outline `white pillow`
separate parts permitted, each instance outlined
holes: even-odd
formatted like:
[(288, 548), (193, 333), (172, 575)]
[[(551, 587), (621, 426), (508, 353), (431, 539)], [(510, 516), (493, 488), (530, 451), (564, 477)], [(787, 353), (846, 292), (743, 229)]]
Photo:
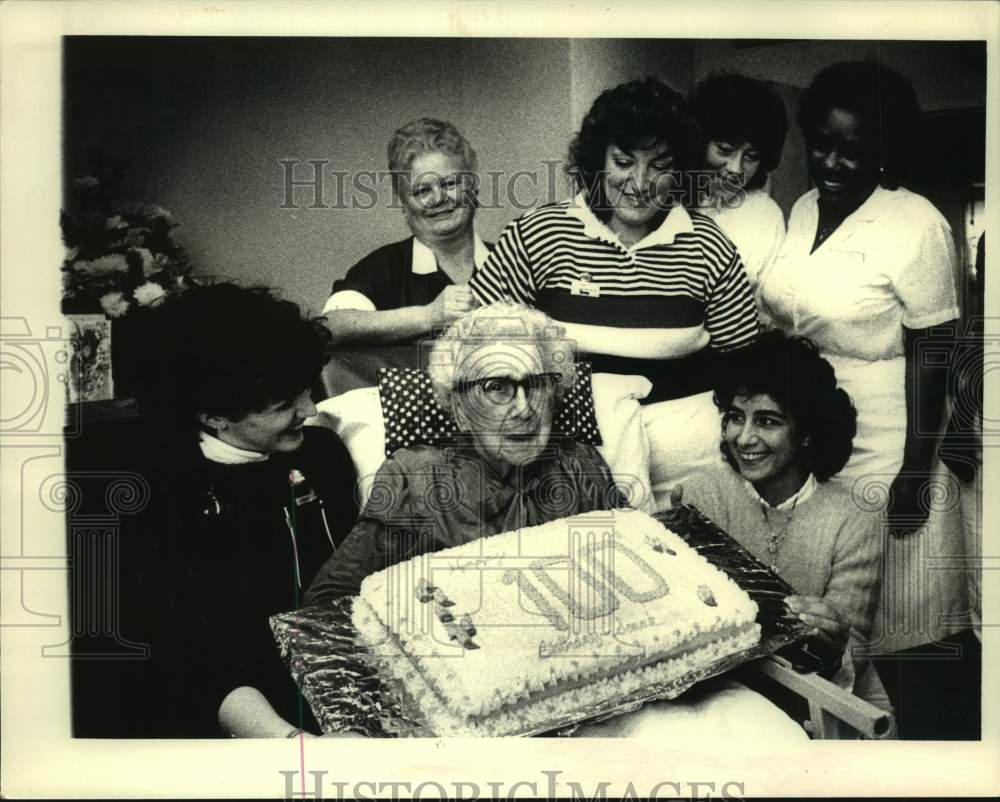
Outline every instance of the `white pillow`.
[(375, 475), (385, 458), (385, 430), (378, 386), (359, 388), (325, 400), (317, 404), (318, 415), (308, 421), (307, 425), (322, 425), (333, 430), (345, 444), (351, 456), (358, 475), (359, 502), (363, 508), (367, 501)]
[(649, 471), (656, 511), (662, 511), (670, 506), (670, 495), (673, 488), (693, 476), (718, 464), (721, 459), (719, 448), (721, 427), (720, 414), (712, 399), (711, 391), (687, 397), (650, 404), (643, 407), (641, 415), (649, 446)]
[(600, 373), (592, 375), (592, 383), (595, 413), (603, 444), (598, 449), (610, 468), (617, 483), (624, 488), (633, 506), (646, 512), (654, 511), (654, 498), (651, 490), (650, 473), (650, 452), (647, 435), (643, 423), (639, 400), (647, 396), (652, 387), (651, 382), (643, 376)]
[[(638, 401), (650, 392), (651, 384), (645, 377), (594, 374), (592, 380), (595, 414), (604, 444), (597, 449), (608, 464), (615, 479), (626, 491), (634, 506), (648, 512), (654, 510), (649, 471), (649, 448)], [(309, 425), (322, 425), (333, 430), (347, 446), (359, 477), (359, 501), (364, 506), (370, 493), (374, 477), (385, 458), (385, 429), (378, 388), (374, 386), (353, 390), (317, 403), (318, 416), (308, 421)]]

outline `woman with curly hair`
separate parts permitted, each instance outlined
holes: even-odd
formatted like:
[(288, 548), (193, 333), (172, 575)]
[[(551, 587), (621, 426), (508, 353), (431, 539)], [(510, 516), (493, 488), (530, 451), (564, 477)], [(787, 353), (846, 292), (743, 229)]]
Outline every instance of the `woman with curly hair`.
[(490, 257), (469, 283), (473, 294), (482, 304), (505, 298), (539, 308), (560, 323), (596, 372), (645, 376), (653, 385), (643, 403), (667, 402), (645, 416), (653, 432), (653, 449), (661, 448), (670, 471), (653, 475), (654, 493), (665, 500), (671, 486), (691, 468), (711, 457), (703, 449), (716, 420), (709, 390), (718, 355), (752, 343), (759, 326), (750, 285), (736, 249), (711, 218), (686, 210), (685, 170), (692, 167), (693, 126), (683, 98), (664, 81), (649, 77), (620, 85), (601, 94), (590, 109), (569, 149), (569, 169), (579, 192), (570, 200), (540, 207), (507, 225)]
[(819, 72), (802, 97), (798, 120), (806, 143), (809, 171), (815, 186), (795, 203), (789, 220), (788, 233), (774, 266), (762, 280), (759, 295), (764, 316), (786, 332), (809, 337), (832, 364), (859, 411), (854, 455), (842, 475), (846, 481), (873, 480), (890, 485), (889, 520), (898, 536), (916, 530), (928, 514), (919, 499), (935, 462), (936, 434), (941, 431), (946, 376), (933, 358), (920, 358), (919, 351), (940, 353), (949, 344), (931, 330), (958, 318), (955, 246), (948, 223), (929, 201), (901, 186), (918, 138), (920, 114), (914, 89), (907, 79), (876, 61), (837, 63)]
[[(337, 548), (356, 520), (355, 469), (345, 445), (329, 430), (303, 424), (317, 412), (309, 395), (330, 352), (330, 335), (322, 322), (303, 318), (298, 307), (263, 290), (220, 284), (191, 288), (152, 311), (146, 341), (152, 343), (138, 388), (140, 408), (151, 431), (151, 445), (133, 445), (144, 457), (142, 472), (151, 486), (150, 505), (122, 524), (122, 631), (151, 647), (149, 659), (101, 665), (101, 672), (119, 671), (120, 731), (103, 733), (115, 737), (284, 737), (315, 726), (277, 650), (268, 622), (269, 616), (299, 607), (301, 596), (320, 566)], [(109, 721), (116, 718), (107, 699), (100, 700)]]
[(696, 203), (699, 211), (712, 217), (737, 247), (752, 286), (775, 259), (785, 234), (785, 223), (782, 211), (765, 190), (768, 176), (779, 164), (788, 125), (783, 102), (772, 85), (734, 73), (714, 73), (697, 86), (690, 98), (691, 109), (698, 127), (699, 142), (698, 153), (703, 160), (696, 189)]
[[(847, 647), (868, 644), (878, 595), (881, 558), (880, 513), (859, 508), (846, 491), (829, 481), (849, 461), (855, 429), (855, 411), (847, 393), (839, 387), (832, 367), (808, 340), (773, 331), (763, 334), (717, 383), (714, 396), (722, 417), (721, 450), (727, 464), (697, 476), (683, 485), (683, 501), (692, 503), (792, 585), (798, 594), (787, 600), (790, 612), (812, 627), (818, 649), (841, 667), (838, 680), (847, 686), (856, 674)], [(875, 701), (885, 694), (868, 691), (864, 695)], [(875, 674), (865, 680), (871, 689)]]

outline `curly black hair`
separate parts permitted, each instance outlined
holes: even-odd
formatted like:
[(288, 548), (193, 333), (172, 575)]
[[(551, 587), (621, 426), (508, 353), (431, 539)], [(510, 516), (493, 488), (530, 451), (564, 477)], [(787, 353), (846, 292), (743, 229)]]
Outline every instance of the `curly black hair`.
[(779, 165), (788, 127), (784, 103), (772, 84), (734, 73), (713, 73), (696, 87), (690, 98), (690, 108), (697, 126), (699, 149), (703, 162), (706, 147), (711, 140), (720, 140), (738, 145), (749, 141), (760, 153), (760, 162), (757, 172), (746, 185), (747, 190), (763, 187), (769, 173)]
[[(736, 396), (768, 395), (789, 415), (801, 439), (809, 438), (803, 450), (807, 466), (818, 481), (825, 481), (839, 472), (851, 457), (857, 414), (848, 394), (838, 386), (833, 367), (807, 338), (789, 336), (778, 330), (762, 333), (755, 343), (729, 355), (724, 370), (720, 370), (714, 385), (714, 402), (724, 414)], [(727, 461), (737, 471), (737, 465), (723, 442), (721, 449)]]
[(664, 142), (669, 145), (676, 170), (683, 171), (694, 165), (695, 131), (684, 97), (659, 77), (648, 76), (621, 84), (605, 91), (594, 102), (569, 146), (567, 170), (579, 190), (586, 194), (588, 204), (598, 218), (606, 223), (611, 214), (601, 177), (604, 170), (607, 148), (611, 143), (626, 150), (632, 150), (652, 142)]
[(868, 60), (836, 63), (819, 71), (803, 94), (799, 105), (798, 122), (807, 144), (812, 140), (831, 109), (838, 108), (858, 114), (868, 154), (880, 170), (880, 184), (887, 189), (896, 189), (906, 177), (906, 170), (912, 163), (911, 156), (919, 141), (920, 107), (912, 82), (880, 62)]
[(221, 415), (234, 421), (312, 388), (331, 353), (331, 336), (321, 320), (304, 319), (296, 303), (274, 297), (266, 287), (245, 288), (229, 282), (191, 288), (153, 309), (144, 325), (144, 341), (156, 344), (139, 367), (140, 379), (136, 394), (143, 413), (174, 430), (194, 432), (199, 428), (198, 414)]

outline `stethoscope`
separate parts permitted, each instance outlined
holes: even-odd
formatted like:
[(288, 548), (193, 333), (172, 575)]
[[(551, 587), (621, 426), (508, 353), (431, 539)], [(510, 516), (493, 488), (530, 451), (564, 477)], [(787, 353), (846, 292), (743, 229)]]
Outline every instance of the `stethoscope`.
[[(286, 526), (290, 534), (295, 562), (296, 579), (298, 587), (302, 590), (302, 585), (297, 542), (295, 517), (294, 512), (296, 508), (313, 502), (317, 503), (321, 518), (327, 538), (331, 546), (332, 553), (335, 553), (337, 549), (332, 537), (323, 501), (313, 489), (305, 483), (305, 477), (296, 469), (291, 469), (289, 476), (289, 483), (292, 490), (292, 505), (283, 505)], [(297, 487), (304, 487), (305, 491), (300, 495), (296, 495)]]
[[(289, 472), (289, 485), (291, 489), (291, 503), (282, 506), (286, 527), (290, 536), (293, 552), (297, 585), (302, 590), (301, 572), (296, 531), (296, 517), (294, 513), (297, 508), (314, 502), (317, 504), (325, 532), (333, 553), (338, 551), (330, 529), (323, 499), (306, 483), (305, 476), (295, 468)], [(213, 485), (209, 485), (207, 492), (207, 505), (202, 511), (205, 517), (223, 517), (223, 507)]]

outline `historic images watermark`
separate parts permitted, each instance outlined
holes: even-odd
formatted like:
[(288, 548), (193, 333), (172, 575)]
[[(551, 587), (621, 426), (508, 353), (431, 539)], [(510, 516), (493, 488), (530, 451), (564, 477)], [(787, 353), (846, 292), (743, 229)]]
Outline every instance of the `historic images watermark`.
[(326, 778), (329, 772), (325, 770), (312, 770), (303, 773), (293, 770), (282, 770), (284, 797), (288, 799), (413, 799), (452, 799), (472, 802), (482, 799), (546, 798), (596, 801), (614, 798), (627, 800), (676, 798), (742, 800), (745, 793), (744, 783), (739, 781), (664, 780), (655, 783), (637, 785), (630, 780), (623, 788), (609, 780), (602, 780), (589, 787), (577, 781), (564, 779), (562, 770), (541, 770), (541, 777), (512, 781), (439, 781), (363, 780), (351, 782)]
[[(336, 169), (331, 159), (277, 159), (282, 181), (279, 208), (291, 210), (401, 209), (404, 203), (399, 194), (400, 173), (387, 170), (348, 171)], [(542, 160), (538, 169), (512, 171), (459, 172), (445, 175), (429, 172), (406, 176), (408, 184), (421, 186), (423, 193), (413, 198), (417, 203), (431, 205), (448, 192), (481, 209), (507, 209), (520, 213), (556, 201), (565, 194), (568, 177), (563, 160)], [(740, 185), (712, 170), (663, 171), (643, 183), (629, 176), (621, 187), (621, 193), (638, 195), (648, 204), (662, 210), (696, 199), (701, 199), (721, 207), (734, 208), (744, 203)], [(606, 178), (606, 173), (599, 172), (584, 190), (589, 197), (594, 196), (593, 189)]]

